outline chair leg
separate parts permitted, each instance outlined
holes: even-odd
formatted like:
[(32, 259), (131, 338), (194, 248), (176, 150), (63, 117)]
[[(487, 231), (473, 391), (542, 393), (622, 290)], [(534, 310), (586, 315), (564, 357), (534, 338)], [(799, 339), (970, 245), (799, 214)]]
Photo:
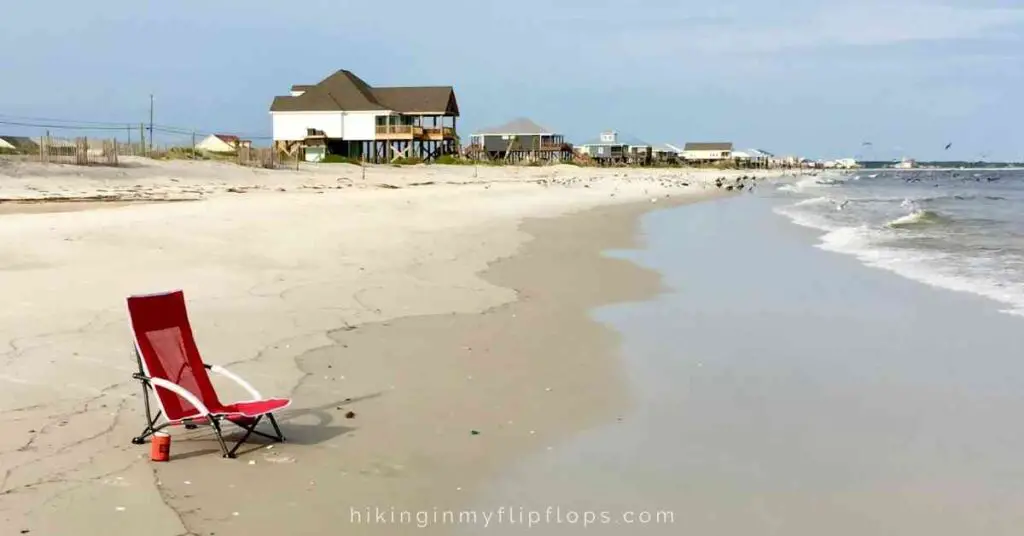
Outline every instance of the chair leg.
[(223, 438), (221, 427), (217, 418), (210, 417), (209, 420), (210, 424), (214, 431), (223, 453), (223, 457), (228, 458), (235, 458), (233, 449), (229, 451)]
[(149, 416), (147, 407), (147, 418), (148, 422), (146, 426), (139, 436), (132, 438), (132, 443), (138, 445), (144, 444), (146, 439), (148, 437), (166, 426), (166, 424), (162, 425), (159, 427), (153, 427), (162, 414), (162, 411), (158, 411), (156, 416), (151, 418)]
[(238, 440), (234, 446), (230, 451), (230, 457), (234, 458), (237, 450), (250, 436), (262, 418), (262, 416), (256, 418), (251, 425), (247, 427), (243, 426), (242, 428), (246, 430), (246, 432), (241, 439)]
[(282, 442), (286, 440), (281, 431), (279, 427), (273, 414), (267, 414), (268, 417), (275, 431), (278, 440)]

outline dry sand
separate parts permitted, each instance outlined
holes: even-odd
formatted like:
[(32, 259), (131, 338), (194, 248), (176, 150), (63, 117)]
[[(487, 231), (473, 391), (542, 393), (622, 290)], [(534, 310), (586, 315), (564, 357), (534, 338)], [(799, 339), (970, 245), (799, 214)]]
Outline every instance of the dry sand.
[[(0, 199), (205, 199), (201, 202), (133, 204), (108, 210), (0, 215), (0, 289), (6, 304), (0, 314), (0, 508), (0, 533), (79, 535), (145, 532), (150, 535), (211, 534), (405, 534), (411, 527), (351, 523), (350, 508), (444, 509), (462, 506), (466, 494), (502, 462), (608, 416), (622, 403), (612, 336), (587, 319), (585, 309), (596, 304), (648, 295), (657, 289), (656, 279), (628, 263), (599, 257), (599, 250), (628, 243), (634, 215), (657, 203), (694, 200), (719, 192), (710, 183), (722, 173), (556, 168), (479, 168), (435, 166), (367, 168), (365, 182), (357, 166), (325, 166), (299, 172), (250, 170), (222, 164), (178, 162), (114, 169), (12, 163), (0, 167)], [(129, 444), (143, 424), (123, 300), (126, 295), (181, 288), (186, 291), (197, 339), (207, 361), (228, 365), (268, 395), (293, 394), (296, 403), (280, 417), (289, 442), (267, 449), (256, 443), (236, 460), (222, 460), (207, 432), (175, 430), (171, 464), (148, 462), (148, 447)], [(576, 216), (521, 225), (524, 219), (572, 214)], [(232, 385), (219, 385), (227, 398), (242, 397)]]

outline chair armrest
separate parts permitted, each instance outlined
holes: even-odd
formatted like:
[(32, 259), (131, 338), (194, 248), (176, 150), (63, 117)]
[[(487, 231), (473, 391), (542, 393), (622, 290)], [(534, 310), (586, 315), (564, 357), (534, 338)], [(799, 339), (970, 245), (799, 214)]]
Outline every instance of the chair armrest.
[(149, 377), (143, 380), (155, 386), (166, 389), (174, 393), (189, 402), (200, 414), (205, 416), (210, 414), (209, 409), (193, 394), (184, 388), (165, 379)]
[(210, 370), (233, 381), (249, 393), (253, 400), (262, 400), (263, 398), (259, 392), (250, 384), (238, 376), (224, 368), (218, 365), (206, 365)]

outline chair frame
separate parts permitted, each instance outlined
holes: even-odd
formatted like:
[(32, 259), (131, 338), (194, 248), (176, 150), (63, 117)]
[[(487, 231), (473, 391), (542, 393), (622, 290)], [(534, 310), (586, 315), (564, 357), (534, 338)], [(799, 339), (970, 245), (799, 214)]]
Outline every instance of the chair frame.
[[(199, 425), (209, 425), (217, 438), (224, 458), (235, 458), (237, 450), (254, 434), (278, 442), (284, 442), (285, 438), (281, 431), (272, 411), (261, 412), (229, 411), (222, 405), (214, 412), (210, 410), (197, 394), (167, 379), (151, 376), (140, 348), (134, 320), (129, 314), (132, 325), (133, 350), (139, 371), (132, 374), (132, 378), (141, 382), (147, 424), (140, 434), (131, 440), (133, 444), (142, 445), (152, 435), (168, 427), (184, 425), (185, 429), (197, 429)], [(234, 382), (249, 394), (251, 399), (233, 403), (260, 402), (283, 399), (266, 399), (251, 385), (240, 377), (220, 366), (205, 363), (199, 358), (205, 373), (213, 372)], [(169, 417), (157, 388), (167, 391), (187, 402), (195, 409), (195, 414), (173, 420)], [(230, 422), (245, 431), (244, 435), (229, 450), (221, 425), (223, 421)], [(274, 430), (274, 436), (255, 429), (266, 416)], [(133, 296), (129, 298), (142, 298), (182, 294), (179, 290), (157, 294)], [(156, 399), (158, 410), (154, 415), (150, 396)], [(290, 405), (290, 400), (285, 400), (285, 404), (273, 410), (280, 410)], [(185, 316), (187, 324), (187, 310)]]
[[(141, 382), (142, 386), (147, 425), (140, 434), (131, 440), (133, 444), (140, 445), (145, 443), (148, 437), (168, 427), (182, 425), (187, 429), (196, 429), (201, 424), (208, 424), (216, 435), (224, 458), (236, 458), (236, 452), (248, 439), (253, 434), (278, 442), (286, 441), (272, 412), (253, 418), (211, 413), (197, 397), (182, 387), (166, 380), (148, 376), (138, 348), (133, 351), (139, 366), (139, 372), (132, 374), (132, 378)], [(198, 416), (174, 421), (170, 420), (156, 424), (165, 413), (158, 395), (153, 394), (160, 409), (153, 415), (149, 392), (157, 387), (164, 388), (185, 399), (200, 412)], [(221, 424), (222, 420), (230, 422), (245, 430), (245, 434), (229, 449), (225, 440)], [(253, 399), (263, 398), (248, 383), (219, 366), (204, 364), (206, 369), (217, 373), (233, 380), (253, 395)], [(265, 415), (274, 429), (275, 435), (271, 435), (255, 429)]]

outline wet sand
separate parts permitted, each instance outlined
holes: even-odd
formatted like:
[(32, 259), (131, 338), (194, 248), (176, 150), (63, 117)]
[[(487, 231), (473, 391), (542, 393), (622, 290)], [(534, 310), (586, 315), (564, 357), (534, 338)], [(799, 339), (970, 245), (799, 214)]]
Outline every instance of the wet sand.
[(768, 200), (745, 197), (650, 214), (643, 220), (649, 248), (626, 255), (662, 273), (673, 291), (645, 303), (602, 308), (595, 314), (623, 334), (624, 356), (635, 402), (619, 422), (594, 428), (544, 454), (510, 468), (502, 482), (484, 491), (479, 510), (513, 505), (542, 512), (552, 506), (566, 512), (605, 511), (614, 514), (672, 512), (672, 523), (571, 525), (542, 522), (531, 529), (504, 524), (489, 534), (684, 534), (812, 536), (1019, 534), (1022, 518), (1020, 502), (1024, 497), (1024, 429), (1013, 424), (1024, 410), (1023, 332), (1021, 319), (999, 313), (999, 305), (974, 296), (937, 289), (859, 264), (855, 259), (814, 249), (814, 234), (770, 212)]

